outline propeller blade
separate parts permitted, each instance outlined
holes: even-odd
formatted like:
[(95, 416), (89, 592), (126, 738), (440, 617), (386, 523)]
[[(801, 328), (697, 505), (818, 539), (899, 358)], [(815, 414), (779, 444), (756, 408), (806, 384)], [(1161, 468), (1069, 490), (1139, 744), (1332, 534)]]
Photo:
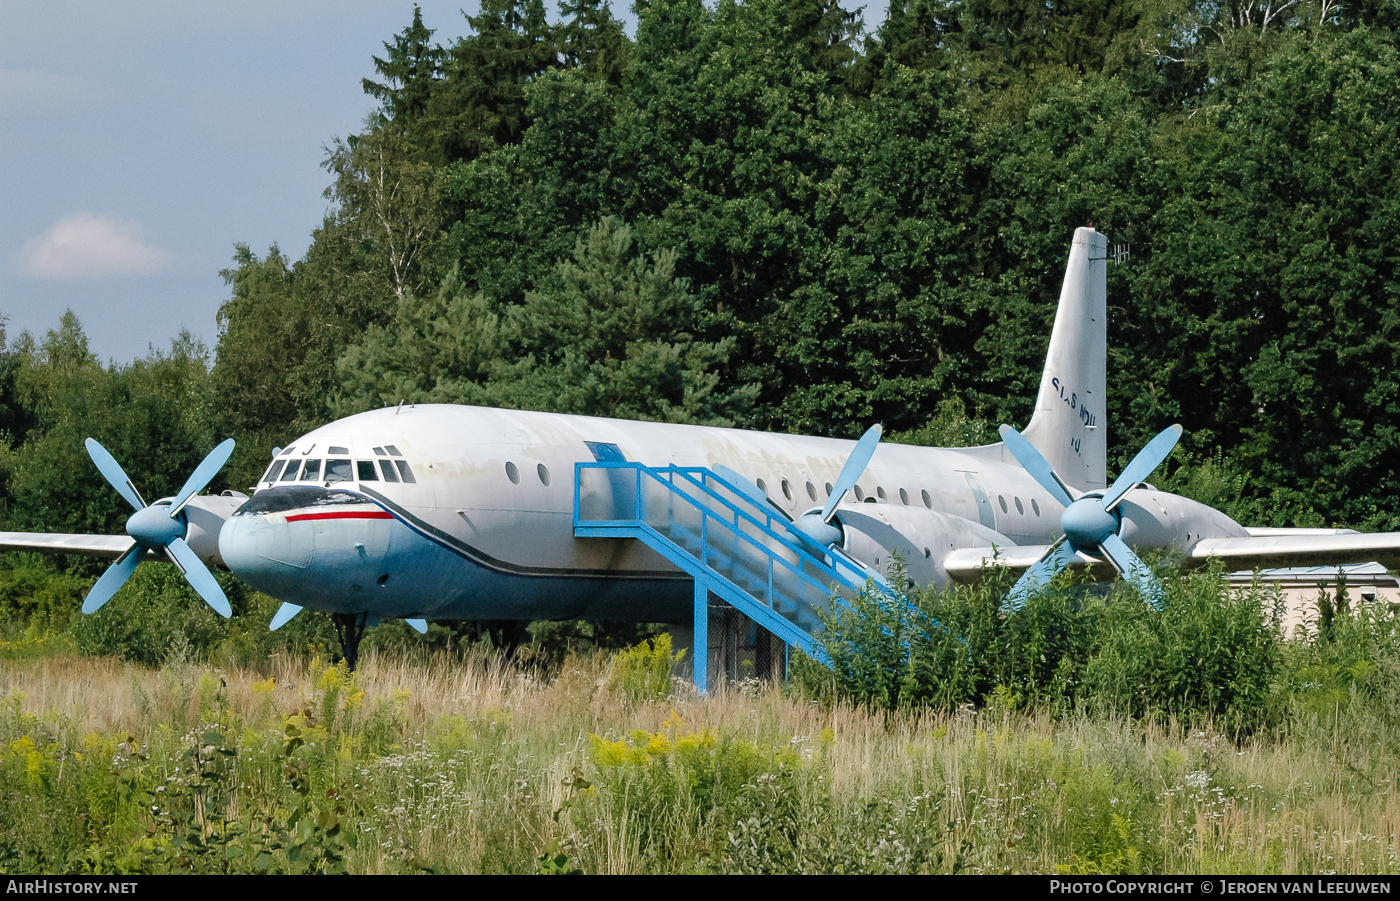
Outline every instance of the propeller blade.
[(751, 481), (735, 470), (723, 465), (712, 466), (712, 471), (727, 485), (743, 495), (756, 505), (760, 507), (772, 507), (785, 517), (788, 521), (792, 521), (791, 516), (768, 497), (766, 493)]
[(426, 634), (428, 629), (428, 622), (424, 619), (406, 619), (405, 622), (412, 628), (422, 634)]
[(108, 602), (130, 577), (143, 556), (144, 551), (139, 544), (133, 544), (132, 548), (108, 568), (89, 592), (81, 608), (84, 614), (94, 613)]
[(839, 474), (832, 492), (821, 512), (821, 519), (825, 522), (829, 523), (838, 505), (849, 490), (853, 488), (865, 470), (879, 443), (882, 433), (882, 427), (878, 424), (871, 427), (857, 443)]
[(1013, 613), (1021, 609), (1032, 594), (1049, 584), (1050, 580), (1073, 559), (1076, 551), (1062, 536), (1041, 558), (1021, 576), (1006, 597), (1001, 606), (1001, 610), (1007, 613)]
[(1100, 546), (1100, 550), (1119, 571), (1123, 578), (1135, 586), (1144, 599), (1156, 610), (1162, 610), (1166, 599), (1165, 588), (1153, 574), (1148, 566), (1116, 535), (1109, 535)]
[(189, 477), (174, 499), (169, 516), (174, 519), (190, 499), (208, 484), (228, 460), (236, 445), (233, 439), (227, 439), (208, 454)]
[(147, 506), (128, 476), (114, 458), (95, 439), (89, 438), (85, 440), (85, 446), (91, 458), (101, 473), (112, 486), (138, 512)]
[(1016, 430), (1009, 425), (1003, 424), (998, 431), (1007, 448), (1026, 471), (1044, 488), (1064, 506), (1068, 507), (1074, 500), (1053, 469), (1036, 448)]
[(1182, 425), (1174, 424), (1160, 433), (1145, 446), (1138, 453), (1117, 478), (1104, 496), (1103, 503), (1106, 510), (1111, 510), (1132, 487), (1146, 480), (1151, 473), (1165, 460), (1177, 443), (1183, 432)]
[(190, 584), (212, 609), (226, 618), (231, 617), (231, 607), (220, 586), (204, 564), (182, 538), (176, 537), (165, 546), (166, 552), (181, 570)]
[(279, 608), (272, 620), (269, 627), (269, 631), (275, 631), (285, 624), (302, 611), (302, 607), (288, 603), (283, 603)]

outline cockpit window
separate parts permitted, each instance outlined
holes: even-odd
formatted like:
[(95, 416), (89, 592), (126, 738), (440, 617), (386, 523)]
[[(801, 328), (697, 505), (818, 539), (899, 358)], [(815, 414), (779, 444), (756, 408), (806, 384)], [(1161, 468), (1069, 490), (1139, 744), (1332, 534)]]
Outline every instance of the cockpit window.
[(333, 454), (349, 454), (349, 449), (345, 447), (332, 446), (328, 448), (328, 453)]
[(388, 482), (400, 482), (392, 460), (380, 460), (379, 464), (384, 476), (384, 480)]
[(278, 460), (273, 462), (265, 473), (261, 480), (265, 482), (276, 482), (285, 461)]
[(386, 454), (384, 448), (380, 447), (373, 447), (373, 453), (378, 456), (385, 456)]
[(294, 450), (295, 450), (295, 446), (290, 446), (281, 452), (280, 456), (285, 457), (291, 455)]
[(378, 481), (375, 469), (374, 461), (357, 461), (356, 466), (359, 481)]
[(351, 481), (355, 478), (351, 459), (331, 459), (327, 460), (325, 478), (326, 482)]
[(392, 456), (403, 456), (395, 446), (389, 445), (384, 446), (388, 452)]
[(318, 480), (321, 464), (319, 459), (309, 460), (305, 462), (301, 476), (301, 481), (314, 481)]
[(281, 478), (282, 482), (295, 481), (299, 467), (299, 461), (295, 460), (288, 461), (286, 469)]
[(402, 460), (396, 460), (395, 462), (404, 483), (416, 484), (416, 480), (407, 462)]

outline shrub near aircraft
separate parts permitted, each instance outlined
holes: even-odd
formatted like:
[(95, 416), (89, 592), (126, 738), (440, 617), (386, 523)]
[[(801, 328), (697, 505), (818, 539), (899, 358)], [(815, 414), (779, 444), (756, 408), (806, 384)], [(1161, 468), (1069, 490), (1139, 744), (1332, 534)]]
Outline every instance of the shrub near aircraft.
[(229, 605), (207, 567), (226, 568), (253, 587), (285, 602), (271, 628), (306, 608), (333, 613), (351, 661), (365, 624), (400, 616), (423, 632), (427, 620), (604, 619), (688, 623), (692, 608), (691, 579), (637, 540), (574, 537), (574, 465), (601, 460), (704, 467), (783, 512), (793, 535), (818, 553), (832, 547), (873, 568), (899, 552), (913, 581), (925, 586), (975, 580), (986, 565), (1024, 571), (1004, 604), (1014, 611), (1034, 588), (1065, 566), (1088, 567), (1104, 578), (1121, 573), (1154, 605), (1162, 602), (1161, 588), (1137, 554), (1170, 550), (1189, 564), (1222, 557), (1232, 569), (1381, 561), (1390, 568), (1400, 563), (1400, 533), (1245, 528), (1215, 509), (1156, 489), (1146, 481), (1182, 434), (1175, 425), (1152, 440), (1110, 485), (1106, 471), (1106, 239), (1089, 227), (1076, 230), (1033, 417), (1022, 432), (1002, 426), (1003, 443), (955, 450), (880, 444), (878, 426), (858, 442), (731, 429), (444, 405), (404, 405), (361, 413), (313, 430), (277, 452), (252, 494), (198, 495), (229, 457), (232, 440), (215, 449), (175, 496), (147, 506), (117, 462), (92, 439), (86, 444), (97, 467), (134, 509), (124, 537), (0, 533), (0, 548), (92, 554), (117, 559), (89, 593), (82, 610), (92, 614), (112, 597), (143, 559), (170, 558), (213, 609), (229, 616)]

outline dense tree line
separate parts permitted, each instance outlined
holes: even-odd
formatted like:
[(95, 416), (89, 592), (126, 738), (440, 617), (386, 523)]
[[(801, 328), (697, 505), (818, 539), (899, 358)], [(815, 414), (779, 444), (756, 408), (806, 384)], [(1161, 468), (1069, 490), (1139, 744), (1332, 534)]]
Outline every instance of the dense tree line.
[(903, 0), (872, 35), (831, 0), (640, 1), (631, 38), (602, 0), (566, 0), (552, 20), (540, 0), (485, 0), (467, 38), (442, 46), (419, 15), (386, 45), (363, 89), (380, 104), (360, 133), (333, 143), (326, 162), (333, 206), (302, 260), (237, 248), (215, 358), (186, 342), (149, 359), (105, 370), (88, 355), (77, 322), (5, 345), (0, 397), (5, 516), (22, 528), (116, 526), (116, 504), (79, 457), (86, 433), (113, 442), (156, 481), (177, 482), (217, 435), (241, 441), (227, 483), (249, 485), (272, 446), (326, 420), (400, 400), (460, 402), (850, 436), (877, 420), (911, 440), (978, 441), (999, 420), (1023, 425), (1032, 408), (1072, 228), (1090, 223), (1131, 254), (1110, 270), (1110, 441), (1120, 459), (1174, 420), (1188, 431), (1170, 482), (1255, 524), (1400, 528), (1400, 65), (1397, 0)]

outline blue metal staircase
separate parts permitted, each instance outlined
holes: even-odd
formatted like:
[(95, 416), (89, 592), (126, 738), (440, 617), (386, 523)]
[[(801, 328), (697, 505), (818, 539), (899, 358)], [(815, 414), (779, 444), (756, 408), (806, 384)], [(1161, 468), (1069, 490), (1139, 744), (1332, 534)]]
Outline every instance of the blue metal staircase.
[(904, 602), (879, 573), (834, 548), (821, 553), (799, 535), (775, 508), (751, 499), (707, 467), (649, 467), (633, 462), (576, 463), (574, 489), (574, 532), (577, 537), (634, 538), (657, 552), (694, 578), (694, 681), (701, 693), (707, 688), (709, 596), (711, 592), (780, 639), (818, 659), (823, 657), (812, 636), (820, 627), (819, 613), (846, 603), (871, 581), (895, 602)]

